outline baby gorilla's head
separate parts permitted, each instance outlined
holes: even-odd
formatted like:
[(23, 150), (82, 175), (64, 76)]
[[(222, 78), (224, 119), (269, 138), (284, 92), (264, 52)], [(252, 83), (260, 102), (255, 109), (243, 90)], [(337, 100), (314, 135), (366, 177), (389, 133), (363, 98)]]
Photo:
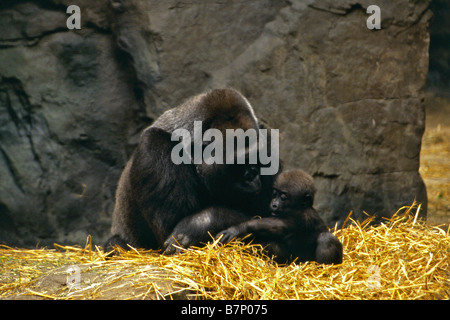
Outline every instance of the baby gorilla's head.
[(311, 176), (302, 170), (298, 169), (284, 171), (280, 174), (275, 181), (272, 198), (270, 205), (272, 215), (286, 214), (287, 213), (312, 207), (316, 190), (313, 179)]

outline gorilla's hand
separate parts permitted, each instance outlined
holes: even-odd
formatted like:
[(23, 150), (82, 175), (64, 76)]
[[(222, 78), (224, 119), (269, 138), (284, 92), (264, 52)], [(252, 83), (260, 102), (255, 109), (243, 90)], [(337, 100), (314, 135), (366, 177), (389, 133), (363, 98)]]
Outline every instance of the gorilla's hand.
[(185, 248), (189, 247), (192, 241), (190, 237), (187, 235), (183, 233), (178, 233), (170, 235), (164, 243), (164, 247), (165, 249), (163, 253), (164, 254), (168, 255), (177, 254), (181, 251), (181, 248)]
[(232, 226), (218, 233), (216, 237), (217, 239), (221, 238), (220, 239), (219, 241), (223, 244), (229, 243), (229, 242), (242, 236), (243, 236), (241, 228), (238, 227), (240, 226)]

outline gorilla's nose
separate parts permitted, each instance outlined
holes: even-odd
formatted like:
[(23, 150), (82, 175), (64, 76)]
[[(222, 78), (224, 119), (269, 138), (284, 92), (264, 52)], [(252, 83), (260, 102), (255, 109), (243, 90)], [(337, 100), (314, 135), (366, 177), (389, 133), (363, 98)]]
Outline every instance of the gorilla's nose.
[(270, 208), (274, 211), (278, 209), (278, 207), (279, 207), (277, 202), (273, 201), (270, 206), (272, 207)]

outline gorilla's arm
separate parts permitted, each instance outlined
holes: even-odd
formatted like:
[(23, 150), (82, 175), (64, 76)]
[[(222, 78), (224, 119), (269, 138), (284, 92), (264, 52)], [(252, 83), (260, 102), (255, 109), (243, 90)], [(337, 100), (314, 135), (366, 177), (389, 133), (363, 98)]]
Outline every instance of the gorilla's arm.
[(292, 228), (292, 222), (288, 219), (273, 217), (269, 217), (265, 218), (257, 219), (252, 219), (244, 222), (237, 225), (234, 225), (225, 230), (221, 231), (217, 236), (218, 237), (222, 236), (221, 241), (222, 243), (226, 243), (230, 242), (234, 238), (241, 238), (249, 234), (251, 234), (258, 239), (275, 240), (283, 238)]
[(163, 247), (165, 254), (173, 254), (178, 252), (180, 249), (174, 246), (180, 246), (185, 248), (193, 245), (198, 246), (213, 239), (218, 232), (225, 229), (243, 222), (249, 219), (249, 217), (236, 210), (223, 207), (209, 207), (196, 214), (187, 217), (180, 221), (166, 240)]

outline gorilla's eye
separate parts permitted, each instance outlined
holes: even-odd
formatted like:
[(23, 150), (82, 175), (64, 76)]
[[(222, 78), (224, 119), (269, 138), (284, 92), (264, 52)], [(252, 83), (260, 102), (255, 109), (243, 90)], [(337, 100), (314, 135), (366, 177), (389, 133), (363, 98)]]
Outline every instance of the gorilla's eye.
[(284, 194), (281, 194), (280, 198), (282, 198), (280, 199), (284, 201), (287, 200), (287, 198), (288, 198), (286, 194), (282, 193)]
[(247, 168), (244, 174), (244, 179), (247, 181), (251, 181), (258, 175), (258, 171), (256, 167), (254, 166), (250, 166), (252, 167)]

